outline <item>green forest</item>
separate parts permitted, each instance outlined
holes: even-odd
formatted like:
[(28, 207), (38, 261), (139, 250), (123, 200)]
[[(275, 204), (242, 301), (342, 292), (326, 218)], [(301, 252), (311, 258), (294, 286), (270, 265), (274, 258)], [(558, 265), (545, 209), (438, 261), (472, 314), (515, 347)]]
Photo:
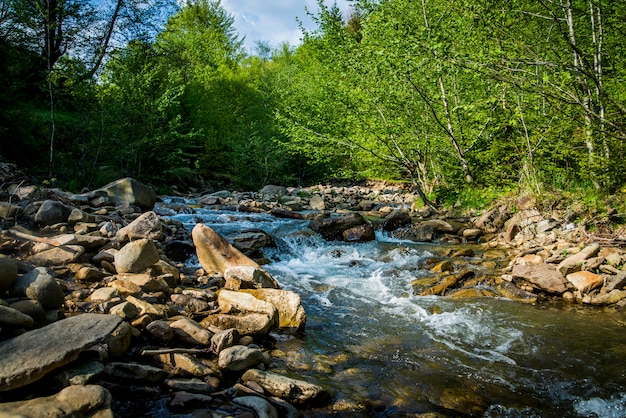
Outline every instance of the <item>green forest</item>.
[(498, 196), (518, 190), (539, 195), (553, 191), (577, 192), (584, 196), (606, 196), (625, 192), (626, 174), (626, 2), (603, 0), (354, 0), (348, 13), (318, 0), (317, 8), (305, 11), (314, 18), (315, 30), (306, 30), (300, 45), (283, 44), (275, 49), (260, 41), (254, 53), (247, 52), (230, 16), (217, 0), (191, 0), (181, 5), (174, 0), (0, 0), (0, 161), (12, 162), (44, 182), (74, 191), (98, 186), (121, 177), (133, 176), (167, 193), (169, 185), (195, 186), (200, 178), (223, 187), (257, 190), (265, 184), (306, 185), (335, 179), (354, 180), (369, 178), (410, 182), (425, 204), (454, 202), (463, 196)]

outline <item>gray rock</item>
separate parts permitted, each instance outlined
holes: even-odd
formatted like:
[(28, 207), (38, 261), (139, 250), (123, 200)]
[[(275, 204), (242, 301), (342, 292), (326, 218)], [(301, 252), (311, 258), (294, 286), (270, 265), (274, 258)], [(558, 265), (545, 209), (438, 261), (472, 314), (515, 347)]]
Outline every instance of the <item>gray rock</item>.
[(82, 417), (113, 418), (113, 413), (111, 409), (111, 395), (105, 388), (95, 385), (88, 385), (86, 386), (76, 385), (67, 387), (57, 394), (49, 397), (39, 398), (23, 401), (4, 403), (0, 404), (0, 416), (5, 417), (40, 418), (40, 417), (53, 418)]
[(12, 286), (14, 282), (17, 277), (18, 271), (18, 265), (17, 260), (7, 257), (0, 257), (0, 294), (2, 294), (8, 290)]
[(190, 379), (165, 379), (165, 385), (173, 390), (190, 392), (194, 393), (209, 394), (214, 392), (215, 388), (211, 385), (201, 380), (196, 378)]
[(326, 209), (326, 205), (324, 199), (318, 194), (316, 194), (311, 197), (309, 202), (309, 206), (311, 210), (322, 211)]
[(19, 296), (23, 295), (33, 300), (37, 301), (46, 309), (50, 309), (57, 308), (63, 305), (64, 301), (64, 293), (60, 286), (45, 267), (39, 267), (17, 278), (13, 287), (13, 292)]
[(125, 241), (146, 238), (156, 240), (160, 240), (163, 234), (160, 220), (154, 211), (148, 211), (140, 216), (125, 227), (120, 229), (116, 234), (116, 239), (120, 241)]
[(218, 360), (218, 366), (223, 369), (231, 371), (242, 371), (261, 364), (269, 365), (269, 357), (259, 349), (241, 345), (236, 345), (224, 349), (219, 353)]
[(46, 312), (40, 303), (37, 301), (29, 299), (25, 299), (12, 303), (10, 307), (17, 310), (30, 317), (34, 320), (34, 327), (40, 327), (46, 325), (48, 321), (47, 322)]
[[(125, 320), (130, 320), (136, 317), (140, 313), (136, 306), (128, 302), (122, 302), (112, 307), (109, 311), (110, 314), (118, 315)], [(159, 322), (158, 320), (154, 322)]]
[(318, 233), (326, 240), (343, 240), (343, 232), (356, 226), (362, 225), (367, 223), (363, 216), (357, 213), (353, 213), (334, 218), (313, 219), (308, 225), (309, 228)]
[(117, 362), (110, 362), (105, 365), (104, 374), (112, 378), (133, 381), (137, 381), (151, 383), (159, 383), (166, 377), (166, 373), (163, 369), (147, 365), (137, 363)]
[(156, 201), (156, 195), (153, 189), (132, 178), (124, 178), (108, 184), (94, 192), (104, 191), (111, 200), (116, 203), (127, 203), (135, 205), (144, 210), (150, 210), (153, 208)]
[(118, 273), (137, 273), (144, 270), (158, 262), (160, 258), (155, 245), (153, 241), (149, 239), (140, 239), (128, 243), (115, 254), (115, 266)]
[(52, 323), (42, 328), (30, 331), (18, 336), (0, 343), (0, 350), (3, 354), (0, 358), (0, 391), (4, 391), (14, 389), (36, 381), (51, 371), (71, 362), (78, 358), (79, 354), (88, 347), (105, 340), (107, 336), (117, 328), (122, 321), (117, 315), (82, 314)]
[(588, 259), (596, 255), (600, 249), (600, 245), (596, 243), (593, 243), (582, 250), (578, 253), (568, 257), (566, 259), (559, 263), (557, 269), (562, 275), (566, 276), (566, 275), (580, 270), (583, 262)]
[(213, 333), (199, 325), (198, 323), (188, 318), (182, 318), (171, 323), (170, 326), (174, 333), (175, 338), (182, 342), (192, 345), (203, 345), (207, 346), (210, 345)]
[(301, 380), (289, 378), (272, 372), (250, 369), (243, 374), (242, 380), (246, 383), (251, 381), (257, 383), (270, 394), (295, 404), (304, 404), (312, 402), (322, 403), (329, 400), (329, 393), (323, 387)]
[(278, 414), (277, 411), (271, 403), (264, 399), (258, 396), (241, 396), (233, 399), (233, 403), (247, 407), (254, 410), (258, 418), (278, 418)]
[(33, 318), (26, 314), (14, 308), (2, 305), (0, 305), (0, 325), (4, 328), (30, 328), (34, 326), (35, 322)]
[(284, 196), (288, 194), (287, 190), (286, 188), (282, 186), (270, 185), (266, 185), (258, 192), (267, 197), (273, 197)]
[(203, 360), (187, 353), (169, 353), (154, 356), (155, 360), (161, 363), (168, 372), (178, 372), (183, 371), (193, 376), (199, 377), (216, 376), (220, 376), (221, 374), (219, 370), (213, 364), (206, 360)]
[(174, 333), (172, 329), (167, 321), (159, 320), (155, 320), (146, 326), (146, 330), (154, 337), (159, 340), (167, 342), (172, 340), (174, 337)]
[(382, 226), (382, 230), (387, 232), (395, 230), (412, 222), (411, 221), (410, 212), (406, 209), (397, 209), (386, 216)]
[(562, 294), (567, 290), (565, 283), (565, 279), (561, 273), (548, 264), (539, 264), (535, 265), (515, 265), (512, 272), (513, 280), (520, 279), (526, 280), (541, 290), (550, 293)]
[(84, 253), (84, 247), (77, 245), (62, 245), (64, 246), (53, 247), (35, 254), (29, 257), (28, 261), (37, 265), (46, 266), (53, 266), (66, 265), (74, 262)]
[(278, 288), (279, 286), (277, 282), (269, 273), (262, 269), (252, 266), (234, 266), (226, 269), (223, 273), (226, 280), (225, 288), (229, 290), (234, 290), (260, 288)]
[(35, 222), (44, 226), (57, 224), (58, 223), (66, 223), (72, 210), (72, 208), (58, 201), (50, 200), (45, 200), (41, 205), (34, 218)]
[(239, 332), (235, 329), (228, 329), (217, 333), (212, 336), (211, 341), (211, 349), (214, 353), (219, 354), (223, 350), (230, 347), (234, 346), (240, 338)]

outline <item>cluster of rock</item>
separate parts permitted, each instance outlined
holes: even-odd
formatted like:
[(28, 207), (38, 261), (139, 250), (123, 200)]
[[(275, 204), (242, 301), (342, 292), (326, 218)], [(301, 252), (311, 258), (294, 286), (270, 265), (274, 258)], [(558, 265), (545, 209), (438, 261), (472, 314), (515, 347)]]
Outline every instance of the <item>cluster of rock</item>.
[(163, 415), (179, 413), (219, 416), (266, 417), (297, 416), (297, 406), (322, 404), (329, 400), (329, 393), (320, 386), (271, 371), (272, 332), (296, 333), (304, 329), (306, 317), (298, 294), (281, 289), (271, 275), (210, 228), (199, 223), (192, 232), (193, 247), (203, 268), (194, 272), (174, 260), (186, 257), (188, 248), (179, 244), (187, 239), (182, 225), (167, 222), (152, 211), (156, 197), (151, 189), (132, 179), (123, 179), (95, 191), (77, 195), (29, 186), (9, 186), (0, 208), (3, 227), (0, 238), (0, 378), (0, 415), (32, 417), (47, 416), (89, 416), (138, 415), (160, 409)]

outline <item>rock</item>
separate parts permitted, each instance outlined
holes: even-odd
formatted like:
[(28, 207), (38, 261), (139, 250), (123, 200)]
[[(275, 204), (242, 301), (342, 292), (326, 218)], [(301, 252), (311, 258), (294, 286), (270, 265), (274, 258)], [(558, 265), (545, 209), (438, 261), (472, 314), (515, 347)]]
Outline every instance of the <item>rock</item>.
[(81, 210), (77, 208), (73, 208), (68, 218), (68, 225), (75, 225), (78, 223), (92, 223), (96, 222), (96, 217)]
[(235, 266), (227, 268), (223, 273), (226, 281), (225, 289), (236, 291), (242, 289), (267, 288), (278, 288), (279, 286), (275, 279), (267, 272), (265, 270), (251, 266)]
[(211, 338), (213, 337), (213, 333), (199, 325), (198, 323), (188, 318), (182, 318), (171, 323), (170, 326), (173, 331), (175, 338), (184, 343), (191, 345), (202, 345), (207, 346), (211, 344)]
[(375, 235), (374, 228), (369, 224), (363, 224), (348, 229), (344, 231), (342, 235), (344, 241), (349, 242), (366, 242), (375, 240)]
[(132, 327), (126, 322), (121, 322), (116, 329), (111, 332), (110, 334), (106, 335), (104, 341), (108, 348), (108, 356), (111, 358), (118, 358), (123, 356), (126, 352), (130, 344), (132, 336)]
[(166, 376), (166, 372), (162, 369), (144, 364), (124, 362), (110, 362), (105, 365), (104, 374), (116, 380), (120, 379), (129, 381), (133, 381), (151, 383), (160, 383)]
[(580, 270), (583, 262), (588, 259), (596, 255), (600, 249), (600, 245), (596, 243), (593, 243), (582, 250), (578, 253), (568, 257), (566, 259), (559, 263), (557, 269), (561, 274), (565, 276), (569, 274)]
[[(175, 411), (179, 410), (183, 411), (188, 410), (197, 410), (206, 411), (207, 406), (211, 403), (212, 399), (210, 395), (192, 393), (181, 391), (176, 391), (173, 395), (168, 404), (168, 408)], [(212, 414), (207, 416), (210, 418), (226, 418), (230, 416), (224, 414), (216, 415)], [(198, 418), (200, 418), (207, 415), (198, 414)], [(194, 418), (195, 414), (191, 414), (190, 417)]]
[(211, 339), (211, 349), (214, 353), (218, 354), (224, 349), (236, 345), (240, 338), (240, 334), (235, 328), (231, 329), (224, 330), (213, 335)]
[(257, 229), (250, 229), (241, 231), (236, 234), (227, 236), (228, 240), (232, 245), (248, 257), (253, 257), (262, 256), (261, 249), (264, 248), (272, 248), (276, 247), (276, 244), (272, 237), (264, 231)]
[(102, 187), (94, 192), (103, 191), (114, 203), (122, 203), (124, 202), (135, 205), (144, 210), (152, 210), (156, 201), (156, 195), (153, 189), (132, 178), (124, 178), (110, 183)]
[(192, 242), (187, 241), (175, 240), (170, 241), (166, 241), (164, 245), (164, 250), (166, 255), (170, 260), (180, 262), (184, 262), (190, 258), (195, 252), (195, 248)]
[(219, 313), (210, 315), (200, 322), (200, 325), (206, 327), (216, 327), (222, 329), (226, 329), (235, 328), (241, 334), (247, 335), (262, 336), (267, 335), (270, 331), (276, 327), (276, 318), (271, 318), (265, 314), (258, 313), (228, 314)]
[(102, 341), (119, 326), (122, 320), (116, 315), (82, 314), (55, 322), (42, 328), (30, 331), (8, 340), (0, 342), (0, 350), (3, 354), (0, 358), (0, 391), (4, 391), (14, 389), (36, 381), (51, 371), (75, 360), (83, 350)]
[[(140, 313), (136, 306), (130, 303), (125, 301), (114, 306), (109, 310), (109, 313), (120, 316), (123, 320), (131, 320), (136, 317)], [(153, 321), (156, 322), (162, 322), (160, 321)]]
[(522, 279), (531, 283), (541, 290), (550, 293), (563, 294), (566, 290), (565, 281), (563, 275), (548, 264), (540, 264), (536, 265), (515, 265), (512, 272), (513, 279)]
[(278, 414), (277, 410), (273, 407), (271, 403), (264, 399), (258, 396), (241, 396), (232, 400), (236, 404), (241, 405), (251, 409), (255, 411), (256, 416), (259, 418), (278, 418)]
[(83, 246), (73, 245), (64, 245), (62, 246), (54, 247), (37, 253), (27, 258), (29, 262), (37, 265), (50, 267), (53, 266), (65, 265), (76, 262), (77, 259), (83, 254), (84, 250)]
[(21, 208), (19, 206), (11, 204), (8, 202), (0, 202), (0, 219), (7, 220), (13, 218), (19, 213)]
[(155, 245), (153, 241), (149, 239), (140, 239), (128, 243), (115, 254), (115, 266), (118, 273), (138, 273), (144, 270), (158, 262), (160, 258)]
[(261, 364), (269, 365), (269, 357), (259, 349), (241, 345), (236, 345), (224, 349), (219, 353), (218, 360), (218, 366), (222, 369), (233, 371), (242, 371)]
[(113, 418), (113, 413), (111, 409), (111, 403), (112, 399), (110, 394), (105, 388), (95, 385), (75, 385), (67, 387), (55, 395), (41, 398), (36, 398), (24, 401), (0, 403), (0, 416), (7, 417), (40, 418), (40, 417), (55, 418), (78, 417)]
[(175, 305), (183, 308), (187, 312), (191, 312), (195, 313), (204, 312), (216, 307), (211, 304), (201, 299), (196, 298), (192, 296), (183, 294), (173, 294), (170, 298)]
[(287, 195), (288, 193), (286, 188), (282, 186), (270, 185), (266, 185), (258, 192), (261, 194), (265, 196), (270, 198), (274, 197), (283, 196)]
[(608, 293), (609, 292), (615, 289), (623, 289), (626, 284), (626, 272), (620, 272), (614, 277), (610, 277), (612, 278), (608, 279), (605, 288)]
[(81, 268), (77, 271), (75, 275), (75, 279), (80, 282), (89, 283), (97, 282), (103, 279), (107, 275), (95, 267), (87, 266)]
[[(40, 303), (34, 300), (26, 299), (14, 302), (9, 306), (14, 309), (15, 309), (28, 316), (34, 321), (33, 327), (40, 327), (48, 324), (46, 312)], [(2, 314), (0, 314), (0, 321), (2, 321)], [(25, 326), (25, 328), (30, 328), (29, 326)]]
[(401, 227), (411, 223), (411, 219), (410, 212), (406, 209), (397, 209), (386, 216), (384, 221), (382, 225), (382, 230), (388, 232), (393, 231)]
[(115, 238), (121, 242), (144, 238), (160, 241), (163, 235), (161, 223), (159, 217), (152, 211), (148, 211), (137, 218), (128, 225), (122, 228), (116, 233)]
[(588, 302), (593, 305), (608, 305), (613, 304), (619, 302), (624, 299), (626, 299), (626, 290), (621, 290), (615, 289), (605, 294), (601, 294), (591, 298)]
[(192, 231), (192, 236), (200, 264), (207, 273), (223, 273), (227, 268), (237, 266), (251, 266), (257, 268), (261, 268), (258, 264), (246, 256), (234, 247), (223, 237), (216, 232), (211, 228), (202, 224), (197, 224)]
[(324, 200), (319, 194), (315, 194), (310, 198), (309, 203), (310, 210), (323, 211), (327, 208), (326, 207)]
[(322, 387), (305, 381), (289, 378), (272, 372), (250, 369), (243, 374), (242, 379), (245, 383), (250, 382), (254, 382), (260, 385), (266, 391), (272, 395), (280, 398), (297, 405), (308, 404), (314, 402), (319, 405), (330, 400), (330, 394)]
[(119, 274), (115, 277), (119, 280), (127, 281), (132, 283), (138, 286), (143, 292), (150, 293), (160, 292), (169, 293), (171, 289), (167, 282), (161, 277), (154, 277), (148, 274), (142, 273), (126, 273), (124, 274)]
[(139, 315), (149, 315), (153, 319), (163, 318), (167, 317), (166, 307), (153, 304), (147, 302), (137, 298), (133, 296), (127, 296), (126, 301), (131, 303), (136, 306), (140, 310)]
[(208, 383), (196, 378), (189, 379), (166, 379), (164, 382), (167, 387), (173, 390), (178, 391), (183, 391), (195, 393), (205, 394), (209, 394), (215, 392), (215, 387)]
[(18, 264), (17, 260), (8, 257), (4, 257), (0, 256), (0, 295), (7, 291), (13, 284), (17, 277), (18, 271)]
[(41, 205), (34, 218), (35, 222), (40, 225), (47, 226), (62, 223), (66, 223), (72, 211), (72, 208), (58, 201), (50, 200), (45, 200)]
[(168, 372), (178, 372), (183, 371), (195, 377), (218, 376), (221, 374), (219, 370), (210, 364), (208, 364), (198, 358), (186, 353), (173, 353), (169, 354), (162, 354), (155, 356), (155, 360), (161, 363)]
[(483, 231), (479, 229), (473, 228), (469, 229), (465, 229), (462, 234), (463, 238), (469, 241), (475, 241), (483, 235)]
[(42, 305), (44, 309), (51, 309), (63, 306), (64, 302), (64, 293), (60, 286), (45, 267), (39, 267), (17, 278), (13, 287), (13, 291), (18, 295), (24, 295), (33, 300), (37, 301)]
[(566, 278), (576, 289), (583, 293), (586, 293), (602, 285), (604, 281), (602, 276), (596, 274), (588, 271), (579, 271), (567, 275)]
[(107, 301), (116, 297), (119, 295), (119, 291), (115, 288), (107, 287), (102, 287), (104, 288), (99, 288), (95, 290), (91, 294), (88, 299), (93, 302), (100, 302)]
[(534, 304), (537, 300), (537, 296), (534, 294), (526, 291), (517, 287), (511, 283), (505, 281), (499, 285), (497, 289), (503, 297), (516, 301), (521, 302)]
[(14, 308), (8, 306), (0, 305), (0, 326), (3, 328), (32, 328), (35, 323), (34, 319), (30, 316)]
[(434, 240), (437, 235), (437, 231), (434, 226), (427, 224), (419, 224), (411, 226), (402, 227), (392, 231), (391, 235), (395, 238), (399, 239), (410, 240), (417, 242), (430, 242)]
[(366, 224), (366, 221), (363, 216), (357, 213), (351, 213), (351, 214), (330, 218), (315, 219), (308, 223), (308, 227), (320, 235), (326, 240), (342, 240), (344, 231), (345, 231), (356, 226)]
[(161, 341), (167, 342), (171, 341), (174, 337), (174, 333), (172, 329), (167, 321), (159, 320), (155, 320), (146, 326), (146, 329), (152, 336)]
[(306, 314), (301, 302), (300, 296), (296, 293), (291, 291), (275, 289), (256, 289), (254, 290), (244, 290), (243, 292), (251, 294), (257, 299), (271, 303), (276, 309), (278, 313), (278, 328), (288, 331), (294, 332), (303, 331), (306, 323)]

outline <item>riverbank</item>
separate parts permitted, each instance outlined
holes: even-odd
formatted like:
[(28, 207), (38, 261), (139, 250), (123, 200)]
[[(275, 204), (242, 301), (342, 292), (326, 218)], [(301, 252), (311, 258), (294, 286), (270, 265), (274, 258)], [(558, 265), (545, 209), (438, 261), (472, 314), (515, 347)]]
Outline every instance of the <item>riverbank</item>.
[[(155, 410), (167, 415), (210, 409), (218, 416), (247, 416), (297, 415), (297, 409), (321, 405), (331, 398), (323, 388), (301, 379), (273, 374), (267, 352), (274, 346), (272, 332), (298, 334), (306, 325), (298, 295), (279, 289), (274, 279), (263, 268), (263, 249), (272, 245), (271, 237), (259, 230), (242, 231), (226, 241), (201, 228), (194, 235), (168, 216), (183, 212), (193, 215), (194, 207), (184, 199), (176, 197), (154, 207), (157, 196), (142, 184), (129, 180), (80, 195), (16, 184), (7, 188), (1, 205), (3, 224), (1, 251), (3, 298), (2, 346), (12, 356), (3, 356), (0, 410), (21, 411), (78, 403), (84, 408), (86, 400), (99, 414), (137, 415)], [(375, 229), (398, 239), (459, 244), (454, 251), (423, 266), (431, 271), (435, 280), (413, 283), (413, 292), (450, 297), (505, 296), (530, 303), (557, 298), (575, 303), (623, 307), (621, 269), (624, 254), (619, 247), (599, 245), (584, 231), (542, 216), (532, 207), (518, 207), (515, 213), (498, 208), (476, 217), (455, 217), (409, 206), (416, 200), (408, 190), (386, 186), (378, 188), (365, 186), (343, 187), (318, 186), (300, 189), (269, 187), (254, 194), (223, 191), (193, 196), (199, 206), (309, 219), (311, 230), (330, 239), (369, 241)], [(502, 259), (510, 260), (498, 275), (478, 276), (463, 268), (471, 263), (495, 264)], [(485, 256), (477, 262), (466, 249), (466, 242), (483, 247)], [(183, 261), (196, 252), (203, 269), (190, 269)], [(11, 402), (36, 397), (25, 405)], [(569, 275), (584, 272), (584, 280)]]

